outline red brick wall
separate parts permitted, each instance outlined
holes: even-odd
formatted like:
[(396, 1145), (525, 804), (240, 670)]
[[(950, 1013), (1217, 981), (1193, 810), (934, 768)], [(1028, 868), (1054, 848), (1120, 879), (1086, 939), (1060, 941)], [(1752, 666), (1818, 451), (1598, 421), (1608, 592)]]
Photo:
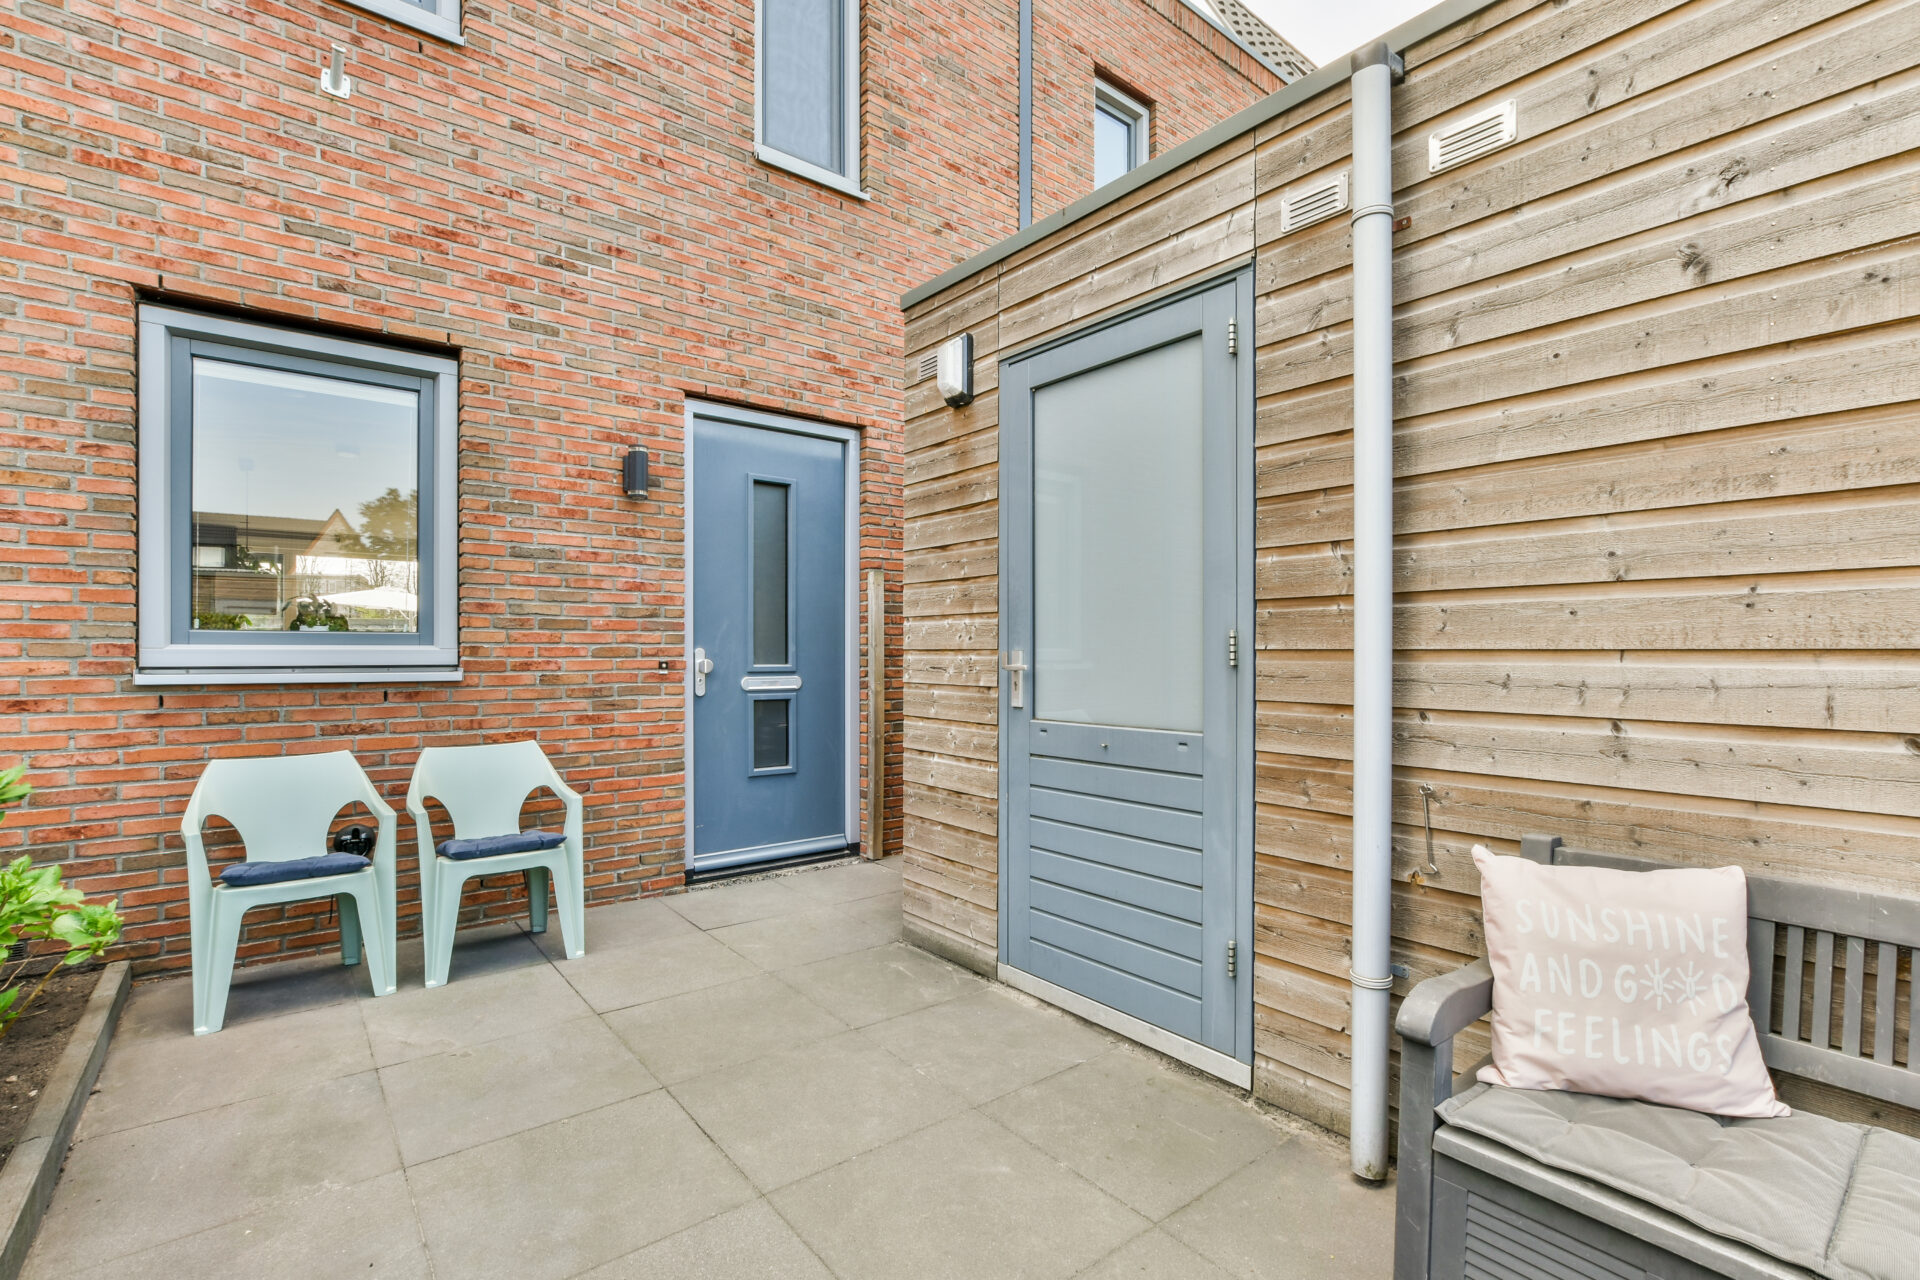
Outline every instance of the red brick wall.
[[(534, 734), (588, 800), (589, 886), (595, 900), (659, 891), (680, 884), (683, 824), (681, 424), (690, 394), (863, 428), (863, 559), (891, 584), (888, 652), (896, 655), (903, 497), (899, 293), (1016, 228), (1017, 4), (867, 0), (864, 17), (864, 203), (753, 161), (752, 0), (614, 0), (590, 6), (468, 3), (461, 48), (327, 0), (5, 0), (0, 33), (0, 524), (0, 762), (25, 757), (38, 792), (0, 828), (0, 850), (66, 862), (85, 889), (123, 896), (131, 955), (150, 968), (188, 963), (179, 813), (206, 758), (351, 747), (396, 807), (420, 746)], [(134, 315), (147, 298), (457, 351), (460, 360), (461, 684), (135, 689)], [(1092, 68), (1107, 69), (1154, 102), (1156, 152), (1253, 101), (1278, 83), (1175, 0), (1039, 0), (1037, 214), (1078, 197), (1090, 186)], [(253, 919), (242, 954), (254, 959), (329, 943), (324, 913)], [(655, 491), (642, 503), (619, 495), (619, 457), (636, 442), (655, 453)], [(353, 97), (320, 94), (315, 76), (331, 41), (348, 45)], [(402, 820), (402, 931), (417, 928), (409, 823)], [(511, 886), (469, 896), (469, 919), (512, 910)], [(898, 753), (887, 770), (888, 808), (899, 811)]]

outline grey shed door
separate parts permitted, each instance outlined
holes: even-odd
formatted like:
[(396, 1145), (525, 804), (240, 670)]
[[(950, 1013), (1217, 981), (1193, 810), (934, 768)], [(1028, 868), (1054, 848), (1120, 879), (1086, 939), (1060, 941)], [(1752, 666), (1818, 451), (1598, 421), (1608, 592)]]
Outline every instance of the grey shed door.
[(692, 638), (693, 825), (691, 863), (697, 870), (840, 849), (850, 844), (848, 774), (850, 756), (848, 445), (833, 439), (705, 415), (693, 419)]
[(1005, 364), (1002, 373), (1002, 756), (1004, 776), (1002, 958), (1010, 966), (1233, 1058), (1250, 1061), (1250, 865), (1240, 819), (1242, 694), (1252, 686), (1252, 637), (1239, 633), (1243, 581), (1240, 382), (1227, 331), (1243, 286), (1232, 281)]

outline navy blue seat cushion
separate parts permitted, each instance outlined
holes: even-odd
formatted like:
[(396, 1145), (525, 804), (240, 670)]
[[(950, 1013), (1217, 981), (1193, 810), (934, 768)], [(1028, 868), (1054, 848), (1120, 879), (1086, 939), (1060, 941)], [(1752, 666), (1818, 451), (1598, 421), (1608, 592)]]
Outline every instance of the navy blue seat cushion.
[(437, 848), (438, 855), (452, 859), (461, 860), (552, 849), (565, 843), (565, 834), (536, 830), (469, 839), (455, 839), (442, 842)]
[(359, 855), (342, 853), (329, 853), (306, 858), (277, 861), (243, 862), (226, 867), (219, 875), (223, 883), (235, 887), (247, 887), (356, 872), (370, 866), (370, 859)]

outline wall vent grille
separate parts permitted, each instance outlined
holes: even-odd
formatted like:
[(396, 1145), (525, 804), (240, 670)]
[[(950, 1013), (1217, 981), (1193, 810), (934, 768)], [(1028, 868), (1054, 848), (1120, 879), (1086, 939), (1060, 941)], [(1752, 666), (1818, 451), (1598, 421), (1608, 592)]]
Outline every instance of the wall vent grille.
[(1435, 174), (1462, 164), (1508, 145), (1517, 139), (1517, 100), (1510, 99), (1502, 103), (1454, 122), (1429, 136), (1429, 171)]
[(914, 383), (925, 381), (936, 376), (938, 369), (938, 348), (923, 355), (919, 360), (915, 369)]
[(1347, 210), (1350, 205), (1349, 172), (1344, 172), (1303, 185), (1281, 194), (1281, 233), (1285, 234), (1330, 218)]

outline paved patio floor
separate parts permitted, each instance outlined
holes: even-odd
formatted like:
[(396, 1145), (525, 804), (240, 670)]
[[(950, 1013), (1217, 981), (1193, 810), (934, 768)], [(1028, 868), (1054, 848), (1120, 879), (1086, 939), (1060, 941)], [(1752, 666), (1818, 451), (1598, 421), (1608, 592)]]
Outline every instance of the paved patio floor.
[(1391, 1195), (1352, 1183), (1340, 1147), (1152, 1054), (901, 943), (898, 866), (852, 863), (590, 910), (586, 958), (551, 962), (556, 942), (508, 927), (461, 939), (448, 987), (423, 990), (418, 942), (403, 944), (399, 994), (370, 999), (361, 971), (309, 960), (241, 972), (223, 1033), (194, 1039), (184, 979), (136, 986), (25, 1273), (29, 1278), (403, 1277), (632, 1280), (657, 1277), (901, 1280), (1086, 1277), (1385, 1279), (1390, 1272)]

